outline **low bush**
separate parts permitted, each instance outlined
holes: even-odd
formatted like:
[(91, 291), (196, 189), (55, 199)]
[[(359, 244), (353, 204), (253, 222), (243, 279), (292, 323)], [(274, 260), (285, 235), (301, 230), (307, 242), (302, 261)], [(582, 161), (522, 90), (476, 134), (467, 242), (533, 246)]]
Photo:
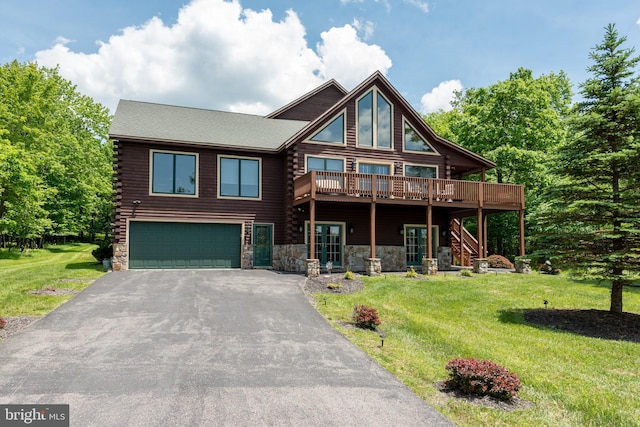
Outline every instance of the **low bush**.
[(449, 371), (449, 378), (446, 382), (446, 386), (450, 388), (459, 390), (465, 393), (482, 396), (488, 395), (503, 400), (510, 400), (514, 398), (521, 387), (520, 379), (505, 368), (490, 361), (484, 360), (478, 360), (471, 358), (457, 358), (450, 361), (446, 366), (446, 370)]
[(470, 270), (461, 270), (460, 273), (461, 276), (466, 277), (472, 277), (473, 275), (472, 271)]
[(347, 271), (344, 276), (344, 279), (347, 280), (354, 280), (355, 276), (353, 272), (351, 271)]
[(492, 255), (487, 258), (489, 267), (492, 268), (500, 268), (513, 269), (514, 267), (513, 263), (511, 263), (506, 257), (499, 255), (496, 254)]
[(326, 287), (332, 290), (335, 290), (343, 288), (343, 285), (339, 283), (329, 283)]
[(4, 328), (6, 325), (6, 320), (4, 318), (0, 317), (0, 329), (4, 329)]
[(418, 277), (418, 273), (415, 270), (413, 266), (411, 266), (409, 271), (407, 271), (406, 276), (406, 277), (410, 278), (414, 278)]
[(353, 320), (356, 326), (361, 328), (375, 330), (377, 326), (381, 323), (377, 312), (374, 308), (364, 305), (354, 306), (353, 315)]
[(100, 243), (99, 247), (93, 250), (92, 254), (97, 261), (101, 262), (105, 259), (111, 259), (113, 255), (113, 248), (111, 242), (104, 241)]

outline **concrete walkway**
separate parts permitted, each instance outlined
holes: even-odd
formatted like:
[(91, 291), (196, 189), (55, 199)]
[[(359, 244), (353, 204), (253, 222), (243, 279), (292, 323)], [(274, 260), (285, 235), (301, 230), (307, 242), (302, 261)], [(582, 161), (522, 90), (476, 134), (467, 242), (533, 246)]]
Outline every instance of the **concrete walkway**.
[(345, 426), (382, 425), (409, 426), (449, 426), (453, 425), (331, 327), (308, 302), (300, 286), (303, 277), (266, 271), (212, 270), (184, 271), (133, 271), (107, 274), (73, 299), (20, 333), (0, 343), (0, 404), (69, 404), (71, 426)]

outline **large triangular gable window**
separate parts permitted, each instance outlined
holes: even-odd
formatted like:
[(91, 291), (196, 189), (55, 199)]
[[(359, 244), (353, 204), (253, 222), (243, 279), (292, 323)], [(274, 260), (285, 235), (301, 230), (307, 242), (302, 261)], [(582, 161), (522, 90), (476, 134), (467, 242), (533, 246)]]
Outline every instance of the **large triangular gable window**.
[(404, 150), (431, 154), (438, 154), (436, 150), (406, 121), (404, 121)]
[(333, 143), (344, 144), (344, 121), (344, 113), (342, 113), (333, 120), (316, 134), (310, 138), (311, 141), (318, 142)]
[(357, 107), (358, 131), (357, 135), (358, 141), (358, 146), (385, 149), (392, 149), (392, 104), (375, 88), (357, 100)]

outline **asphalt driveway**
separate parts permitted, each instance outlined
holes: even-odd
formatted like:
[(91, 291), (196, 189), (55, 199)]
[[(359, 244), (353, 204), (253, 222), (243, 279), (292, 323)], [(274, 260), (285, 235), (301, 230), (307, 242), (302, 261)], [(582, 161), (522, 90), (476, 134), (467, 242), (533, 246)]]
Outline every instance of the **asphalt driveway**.
[(308, 302), (300, 286), (303, 277), (266, 271), (214, 270), (191, 270), (187, 271), (133, 271), (107, 274), (73, 299), (20, 333), (0, 343), (0, 404), (69, 404), (71, 426), (165, 426), (230, 425), (237, 426), (296, 425), (349, 426), (353, 425), (442, 426), (453, 425), (331, 327)]

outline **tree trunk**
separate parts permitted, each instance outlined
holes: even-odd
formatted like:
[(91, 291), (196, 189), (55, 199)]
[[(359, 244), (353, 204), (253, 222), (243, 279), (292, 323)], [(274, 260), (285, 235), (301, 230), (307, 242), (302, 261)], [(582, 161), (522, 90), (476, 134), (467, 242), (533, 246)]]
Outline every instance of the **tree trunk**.
[(610, 312), (615, 313), (622, 313), (623, 309), (623, 283), (621, 280), (617, 279), (612, 281), (611, 294)]

